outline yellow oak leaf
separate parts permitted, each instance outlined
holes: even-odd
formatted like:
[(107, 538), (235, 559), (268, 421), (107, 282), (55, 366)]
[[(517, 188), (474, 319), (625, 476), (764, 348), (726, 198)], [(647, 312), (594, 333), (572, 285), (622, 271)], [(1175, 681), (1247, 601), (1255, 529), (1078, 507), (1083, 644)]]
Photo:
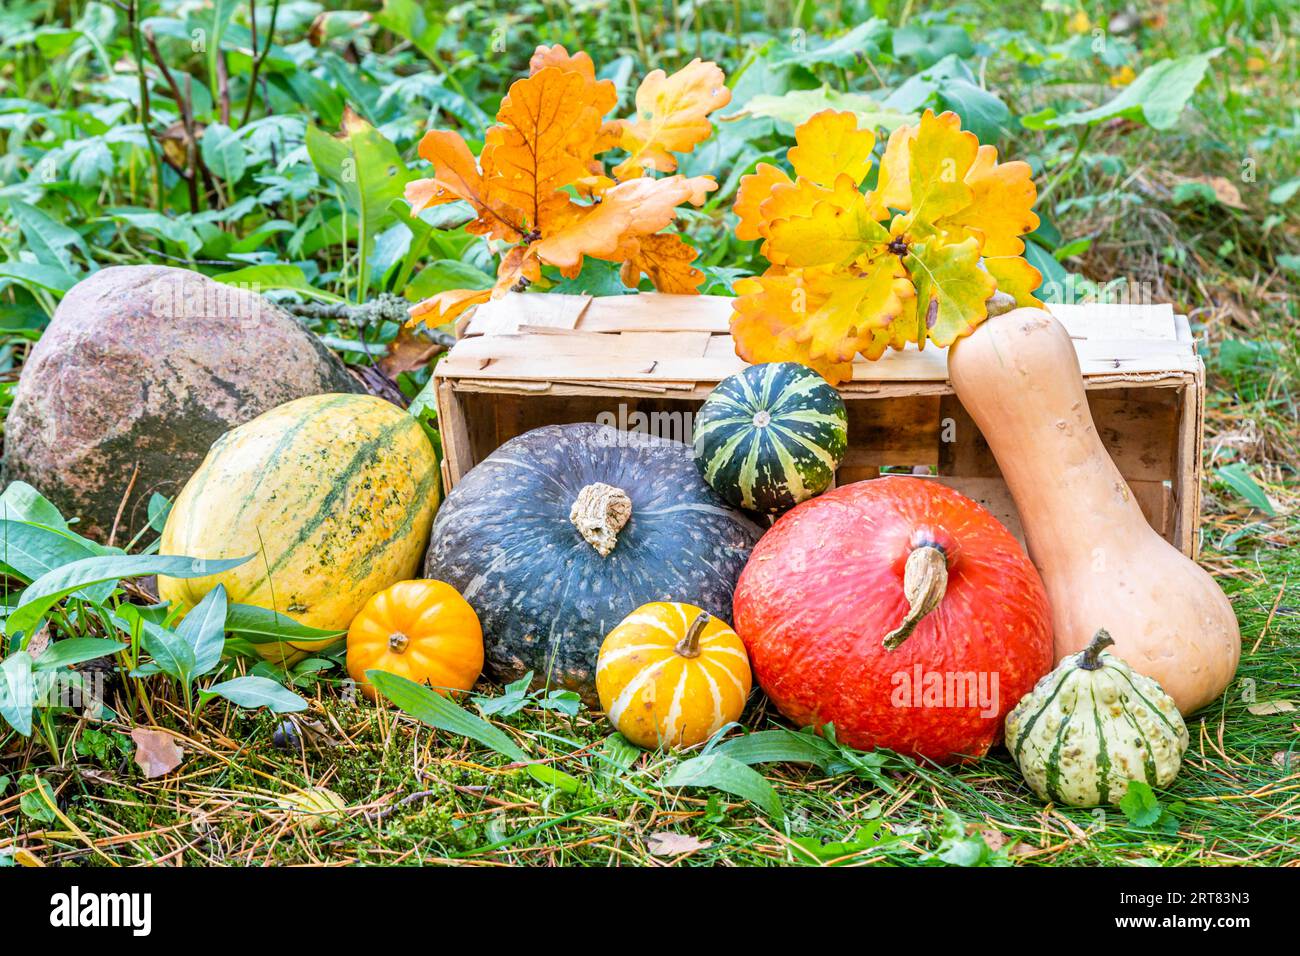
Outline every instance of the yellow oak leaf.
[(807, 339), (800, 340), (809, 308), (819, 308), (821, 303), (809, 301), (809, 292), (802, 273), (785, 273), (770, 270), (762, 276), (740, 279), (734, 283), (735, 298), (730, 326), (737, 353), (742, 359), (753, 364), (768, 362), (798, 362), (813, 368), (833, 384), (851, 379), (853, 364), (811, 357)]
[(731, 102), (731, 91), (726, 87), (724, 73), (716, 64), (697, 59), (670, 76), (660, 69), (653, 71), (645, 77), (636, 94), (636, 118), (623, 122), (620, 146), (630, 155), (613, 169), (614, 176), (620, 180), (643, 175), (646, 170), (674, 172), (678, 162), (672, 154), (689, 152), (710, 135), (712, 127), (707, 115)]
[(917, 327), (915, 340), (919, 348), (924, 348), (926, 341), (945, 347), (975, 329), (987, 316), (987, 300), (996, 290), (996, 279), (979, 265), (979, 242), (973, 237), (958, 243), (944, 243), (936, 236), (926, 241), (912, 244), (904, 261), (915, 285), (917, 304)]
[(888, 349), (903, 351), (916, 334), (916, 296), (909, 282), (909, 295), (901, 300), (902, 308), (898, 316), (883, 328), (873, 330), (871, 339), (860, 352), (868, 360), (879, 360)]
[(705, 277), (703, 272), (692, 265), (698, 252), (678, 236), (670, 233), (645, 235), (631, 241), (620, 273), (623, 283), (630, 288), (637, 288), (642, 273), (649, 277), (656, 290), (662, 293), (683, 294), (696, 294)]
[(805, 276), (812, 298), (820, 303), (811, 316), (801, 337), (807, 336), (810, 355), (815, 359), (833, 362), (851, 362), (854, 355), (871, 347), (878, 331), (883, 331), (902, 315), (915, 294), (902, 263), (897, 256), (886, 253), (871, 261), (861, 274), (805, 269)]
[(984, 267), (997, 281), (997, 291), (1011, 295), (1015, 300), (1017, 306), (1043, 308), (1043, 303), (1032, 294), (1042, 284), (1042, 276), (1039, 270), (1019, 255), (1013, 256), (991, 257), (985, 256), (982, 261)]
[(744, 240), (752, 240), (766, 237), (769, 219), (760, 212), (760, 206), (772, 196), (776, 186), (781, 185), (793, 186), (791, 179), (784, 171), (768, 163), (758, 163), (753, 173), (741, 177), (733, 209), (739, 220), (735, 230), (737, 238)]
[(875, 143), (875, 133), (868, 129), (858, 130), (856, 113), (825, 110), (814, 115), (796, 130), (796, 145), (788, 151), (787, 156), (796, 174), (822, 186), (832, 187), (841, 175), (848, 175), (855, 186), (860, 185), (870, 170), (873, 162), (872, 153)]
[(748, 361), (797, 361), (814, 368), (834, 383), (850, 378), (853, 355), (874, 350), (878, 341), (888, 344), (899, 339), (896, 324), (901, 316), (911, 314), (914, 292), (898, 257), (886, 254), (870, 264), (862, 274), (852, 274), (826, 268), (804, 269), (792, 273), (770, 272), (756, 278), (739, 280), (735, 285), (737, 298), (733, 305), (732, 332), (739, 354)]
[(843, 174), (836, 180), (831, 198), (815, 201), (810, 214), (772, 220), (769, 228), (768, 254), (771, 262), (793, 268), (820, 266), (846, 266), (890, 241), (889, 231), (871, 217), (867, 198), (861, 193), (849, 175)]
[(565, 275), (576, 275), (585, 256), (614, 260), (626, 240), (657, 232), (674, 221), (677, 206), (688, 201), (698, 206), (717, 185), (711, 177), (688, 177), (675, 175), (661, 179), (639, 178), (620, 183), (605, 192), (600, 203), (590, 205), (581, 205), (570, 202), (567, 208), (553, 220), (552, 228), (532, 245), (539, 259), (560, 268)]
[(908, 170), (911, 201), (907, 210), (913, 218), (935, 221), (969, 206), (973, 199), (973, 190), (964, 179), (975, 161), (979, 146), (977, 136), (961, 129), (960, 118), (954, 112), (946, 112), (937, 116), (928, 109), (922, 116), (916, 137), (911, 141)]
[(965, 235), (973, 235), (981, 240), (981, 251), (985, 257), (1018, 256), (1024, 252), (1024, 243), (1020, 236), (1038, 229), (1039, 217), (1032, 211), (1037, 194), (1029, 164), (1017, 161), (998, 164), (996, 147), (982, 145), (964, 181), (972, 189), (972, 202), (953, 213), (935, 220), (936, 227), (946, 231), (959, 230)]
[(898, 126), (891, 134), (882, 157), (877, 177), (877, 184), (873, 194), (873, 213), (880, 219), (888, 218), (887, 208), (907, 212), (911, 207), (910, 170), (911, 147), (918, 133), (918, 125)]

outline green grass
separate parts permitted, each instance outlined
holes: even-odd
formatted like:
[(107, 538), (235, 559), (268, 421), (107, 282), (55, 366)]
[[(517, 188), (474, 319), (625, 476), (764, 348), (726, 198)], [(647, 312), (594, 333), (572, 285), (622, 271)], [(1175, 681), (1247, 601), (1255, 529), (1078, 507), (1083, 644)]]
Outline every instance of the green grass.
[[(604, 717), (584, 710), (572, 718), (533, 706), (497, 722), (534, 758), (578, 778), (577, 792), (555, 788), (492, 751), (339, 692), (337, 667), (301, 692), (312, 705), (303, 719), (319, 728), (302, 754), (270, 745), (279, 718), (213, 705), (192, 725), (164, 686), (152, 682), (154, 719), (181, 737), (186, 759), (177, 773), (147, 782), (133, 763), (129, 723), (61, 725), (67, 758), (57, 763), (38, 744), (0, 737), (0, 860), (19, 848), (45, 864), (455, 863), (481, 865), (809, 864), (835, 859), (858, 864), (1175, 865), (1298, 865), (1300, 856), (1300, 710), (1263, 713), (1260, 702), (1300, 700), (1300, 536), (1297, 532), (1300, 388), (1297, 201), (1274, 202), (1273, 191), (1295, 176), (1300, 123), (1295, 14), (1286, 3), (1199, 2), (1164, 6), (1168, 22), (1142, 30), (1130, 61), (1136, 70), (1163, 56), (1227, 47), (1176, 128), (1165, 132), (1111, 125), (1096, 130), (1070, 168), (1076, 137), (1018, 130), (1002, 143), (1004, 155), (1034, 161), (1040, 186), (1067, 168), (1045, 210), (1066, 241), (1090, 239), (1062, 265), (1098, 281), (1124, 276), (1191, 317), (1209, 368), (1202, 560), (1228, 592), (1243, 629), (1239, 675), (1223, 698), (1190, 721), (1191, 745), (1176, 783), (1158, 794), (1160, 817), (1138, 827), (1118, 808), (1095, 811), (1046, 807), (1030, 794), (1004, 751), (958, 768), (919, 767), (895, 758), (834, 775), (790, 763), (760, 766), (782, 801), (784, 819), (770, 818), (743, 800), (714, 790), (668, 788), (661, 782), (682, 757), (646, 752), (622, 770)], [(451, 75), (469, 98), (498, 97), (537, 41), (590, 49), (600, 63), (644, 47), (669, 70), (701, 51), (735, 69), (737, 49), (790, 35), (778, 5), (745, 3), (739, 31), (729, 4), (709, 4), (700, 20), (665, 29), (645, 2), (640, 32), (621, 3), (600, 16), (557, 2), (523, 8), (504, 55), (472, 51)], [(1043, 45), (1068, 39), (1067, 13), (1045, 13), (1039, 3), (982, 1), (952, 8), (947, 17), (993, 43), (970, 60), (973, 69), (1018, 117), (1042, 107), (1045, 82), (1068, 82), (1078, 102), (1093, 105), (1109, 96), (1111, 69), (1087, 57), (1034, 64), (1010, 54), (1012, 29)], [(186, 260), (166, 237), (88, 225), (98, 205), (148, 201), (143, 165), (112, 176), (90, 200), (68, 187), (67, 222), (77, 221), (100, 263)], [(93, 100), (96, 58), (52, 64), (28, 50), (0, 54), (0, 94), (66, 104)], [(1174, 199), (1176, 182), (1189, 177), (1222, 177), (1237, 188), (1244, 209)], [(752, 270), (758, 261), (725, 239), (725, 222), (700, 215), (691, 224), (716, 263)], [(863, 18), (871, 4), (804, 5), (809, 33), (839, 31)], [(1276, 507), (1272, 517), (1251, 509), (1214, 471), (1240, 461)], [(0, 290), (6, 330), (50, 311), (53, 295)], [(334, 791), (345, 807), (324, 819), (285, 809), (283, 798), (317, 786)], [(314, 253), (321, 286), (342, 290), (350, 268), (348, 248), (327, 245)], [(12, 382), (34, 334), (4, 336), (0, 372)], [(880, 86), (874, 70), (855, 66), (816, 77), (869, 92)], [(279, 210), (296, 223), (333, 199), (321, 188)], [(742, 722), (754, 730), (781, 725), (757, 694)], [(10, 186), (31, 175), (33, 155), (13, 153), (0, 182)], [(36, 777), (54, 789), (58, 815), (34, 798)], [(1103, 23), (1123, 5), (1082, 4), (1094, 23)], [(445, 258), (471, 257), (460, 237), (437, 253)], [(913, 19), (942, 15), (942, 5), (911, 4)], [(0, 247), (11, 256), (20, 245), (14, 229), (4, 229)], [(875, 846), (860, 838), (877, 826), (889, 839)], [(808, 847), (837, 840), (851, 845), (814, 854)], [(380, 56), (401, 56), (388, 41), (376, 41)]]

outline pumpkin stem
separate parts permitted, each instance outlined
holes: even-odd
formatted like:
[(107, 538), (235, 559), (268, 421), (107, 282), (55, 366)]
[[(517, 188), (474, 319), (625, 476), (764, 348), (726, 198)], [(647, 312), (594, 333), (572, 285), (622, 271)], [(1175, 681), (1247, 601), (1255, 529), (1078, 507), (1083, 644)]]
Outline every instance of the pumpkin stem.
[(626, 524), (632, 513), (632, 502), (623, 490), (602, 482), (585, 485), (580, 491), (571, 508), (570, 519), (584, 539), (603, 557), (608, 556), (616, 546), (618, 533)]
[(945, 594), (948, 578), (947, 559), (942, 549), (931, 545), (924, 545), (914, 549), (907, 558), (904, 576), (904, 593), (909, 603), (909, 610), (899, 626), (885, 635), (883, 642), (886, 649), (891, 651), (897, 649), (910, 635), (922, 619), (940, 604)]
[(711, 619), (711, 614), (702, 611), (691, 623), (685, 635), (675, 646), (675, 652), (682, 657), (691, 658), (698, 657), (700, 653), (699, 638)]
[(391, 652), (398, 654), (404, 653), (409, 645), (409, 637), (403, 633), (399, 632), (393, 632), (389, 638), (389, 648)]
[(1101, 628), (1096, 633), (1087, 647), (1081, 654), (1078, 661), (1078, 667), (1087, 670), (1098, 670), (1102, 665), (1100, 658), (1102, 651), (1115, 643), (1113, 639), (1105, 629)]

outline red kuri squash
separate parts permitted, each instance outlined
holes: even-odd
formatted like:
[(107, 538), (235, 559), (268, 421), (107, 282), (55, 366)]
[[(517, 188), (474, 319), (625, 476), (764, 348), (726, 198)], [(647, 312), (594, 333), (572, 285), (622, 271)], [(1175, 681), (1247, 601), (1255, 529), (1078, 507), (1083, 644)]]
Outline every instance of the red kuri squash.
[(785, 716), (801, 726), (833, 724), (838, 740), (860, 749), (885, 748), (938, 761), (981, 756), (1001, 738), (1004, 716), (1053, 665), (1051, 616), (1041, 579), (1015, 538), (983, 507), (935, 481), (904, 477), (886, 477), (844, 486), (794, 507), (760, 540), (740, 578), (734, 602), (735, 627), (747, 646), (757, 681)]

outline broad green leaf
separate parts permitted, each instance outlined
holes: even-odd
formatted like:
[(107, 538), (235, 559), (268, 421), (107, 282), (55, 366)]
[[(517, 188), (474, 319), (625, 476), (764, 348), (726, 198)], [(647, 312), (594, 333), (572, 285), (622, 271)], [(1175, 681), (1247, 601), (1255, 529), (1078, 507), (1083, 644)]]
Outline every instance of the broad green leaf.
[(1090, 110), (1051, 115), (1045, 112), (1023, 121), (1027, 127), (1053, 129), (1077, 125), (1091, 125), (1120, 117), (1135, 120), (1143, 120), (1154, 129), (1161, 130), (1172, 128), (1208, 69), (1210, 61), (1222, 52), (1222, 46), (1203, 53), (1163, 60), (1147, 68), (1130, 84), (1108, 102)]
[(200, 147), (203, 160), (213, 174), (230, 184), (237, 182), (245, 173), (247, 166), (244, 146), (240, 135), (226, 126), (219, 123), (213, 123), (204, 130), (200, 140)]
[[(58, 568), (79, 560), (103, 554), (76, 537), (39, 525), (20, 521), (0, 520), (0, 568), (22, 580), (32, 582)], [(103, 601), (111, 591), (111, 587), (103, 585), (85, 589), (77, 595), (93, 601)]]
[(11, 260), (0, 264), (0, 280), (10, 279), (24, 287), (58, 293), (66, 293), (80, 279), (64, 266)]
[(300, 267), (286, 264), (264, 264), (251, 266), (214, 276), (215, 280), (224, 284), (248, 287), (259, 293), (271, 290), (284, 290), (297, 292), (306, 297), (327, 302), (343, 302), (342, 297), (328, 291), (314, 287)]
[(197, 606), (188, 612), (176, 629), (176, 634), (190, 646), (194, 657), (194, 667), (193, 676), (198, 677), (210, 672), (219, 664), (225, 640), (225, 624), (227, 609), (227, 599), (224, 585), (219, 584), (207, 593)]
[(1275, 509), (1264, 491), (1251, 476), (1248, 465), (1243, 462), (1235, 462), (1215, 469), (1217, 476), (1222, 480), (1248, 504), (1270, 516), (1275, 515)]
[(52, 643), (33, 664), (36, 670), (50, 670), (58, 667), (69, 666), (106, 657), (124, 649), (129, 645), (122, 642), (99, 638), (70, 638)]
[(35, 691), (32, 673), (32, 658), (23, 650), (16, 650), (0, 664), (0, 713), (15, 731), (24, 736), (30, 736), (32, 725), (32, 712), (35, 702)]
[(333, 638), (342, 638), (347, 630), (323, 630), (304, 625), (285, 615), (263, 607), (233, 603), (228, 605), (225, 626), (226, 630), (254, 644), (272, 643), (287, 641), (321, 641)]
[(107, 220), (121, 223), (176, 245), (188, 255), (196, 254), (204, 243), (187, 215), (166, 215), (153, 211), (131, 207), (116, 207), (104, 211), (105, 215), (99, 221)]
[(913, 245), (906, 258), (906, 265), (916, 285), (916, 312), (919, 325), (917, 346), (923, 348), (927, 340), (943, 348), (973, 330), (986, 315), (985, 302), (996, 290), (996, 283), (990, 275), (979, 267), (979, 243), (974, 237), (958, 243), (944, 243), (936, 239)]
[(403, 197), (406, 183), (413, 177), (394, 145), (370, 124), (351, 110), (345, 110), (342, 122), (342, 131), (338, 137), (331, 136), (314, 125), (308, 126), (306, 136), (307, 151), (318, 173), (336, 185), (345, 204), (357, 219), (358, 243), (361, 253), (359, 288), (364, 291), (370, 284), (369, 262), (376, 238), (381, 230), (397, 218), (388, 208), (394, 201)]
[(376, 670), (366, 672), (366, 677), (378, 691), (401, 710), (429, 726), (457, 735), (471, 738), (513, 761), (524, 762), (530, 758), (507, 734), (480, 718), (466, 711), (449, 699), (420, 684), (403, 677)]
[(57, 529), (67, 529), (68, 524), (55, 505), (47, 499), (28, 483), (20, 481), (13, 481), (8, 484), (0, 495), (0, 517), (7, 519), (34, 523)]
[(307, 703), (303, 698), (272, 680), (257, 676), (242, 676), (207, 687), (201, 696), (205, 700), (213, 696), (220, 696), (243, 708), (253, 709), (265, 706), (273, 713), (290, 713), (307, 709)]
[(217, 574), (242, 564), (252, 557), (217, 560), (207, 560), (178, 556), (144, 555), (120, 556), (115, 555), (81, 559), (58, 568), (39, 578), (23, 591), (18, 605), (8, 619), (5, 629), (11, 636), (19, 632), (30, 634), (53, 606), (65, 598), (90, 585), (127, 578), (158, 574), (180, 578), (194, 578)]
[(795, 90), (779, 95), (760, 94), (751, 98), (740, 111), (720, 118), (724, 121), (740, 119), (750, 116), (770, 118), (792, 129), (803, 124), (814, 115), (827, 109), (852, 112), (857, 116), (859, 127), (891, 131), (899, 126), (918, 121), (917, 114), (901, 112), (884, 106), (876, 100), (864, 93), (844, 93), (825, 85), (815, 90)]
[(176, 633), (140, 617), (140, 643), (153, 659), (157, 666), (170, 676), (187, 685), (192, 681), (196, 670), (196, 662), (194, 652), (190, 645)]
[(429, 263), (420, 270), (402, 292), (409, 301), (420, 301), (441, 292), (453, 289), (488, 289), (495, 283), (495, 278), (470, 264), (456, 260), (440, 259)]
[(70, 271), (73, 267), (72, 257), (67, 251), (70, 246), (86, 251), (86, 245), (81, 235), (75, 230), (53, 219), (39, 208), (16, 200), (10, 200), (8, 205), (25, 239), (27, 248), (35, 255), (40, 263)]
[(813, 734), (778, 729), (751, 733), (728, 740), (714, 748), (713, 752), (746, 765), (771, 762), (785, 762), (811, 764), (826, 770), (839, 755), (836, 747), (822, 737)]
[(720, 753), (716, 752), (686, 760), (674, 767), (668, 775), (661, 780), (661, 785), (669, 787), (701, 787), (715, 789), (738, 796), (753, 803), (774, 819), (782, 819), (783, 811), (779, 798), (767, 780), (760, 774), (748, 766)]
[(431, 61), (438, 61), (436, 46), (442, 31), (441, 20), (426, 16), (424, 3), (413, 0), (384, 0), (383, 7), (372, 19), (378, 25), (409, 41)]
[(803, 65), (825, 63), (841, 66), (850, 66), (868, 57), (878, 57), (881, 52), (881, 44), (890, 37), (891, 26), (884, 19), (872, 18), (859, 24), (841, 36), (828, 43), (814, 42), (812, 49), (807, 49), (807, 40), (802, 41), (803, 48), (798, 48), (790, 55), (777, 62), (782, 64), (795, 63)]
[(567, 793), (577, 793), (582, 790), (582, 782), (577, 778), (552, 766), (544, 764), (529, 764), (526, 769), (529, 775), (539, 782), (553, 787)]

